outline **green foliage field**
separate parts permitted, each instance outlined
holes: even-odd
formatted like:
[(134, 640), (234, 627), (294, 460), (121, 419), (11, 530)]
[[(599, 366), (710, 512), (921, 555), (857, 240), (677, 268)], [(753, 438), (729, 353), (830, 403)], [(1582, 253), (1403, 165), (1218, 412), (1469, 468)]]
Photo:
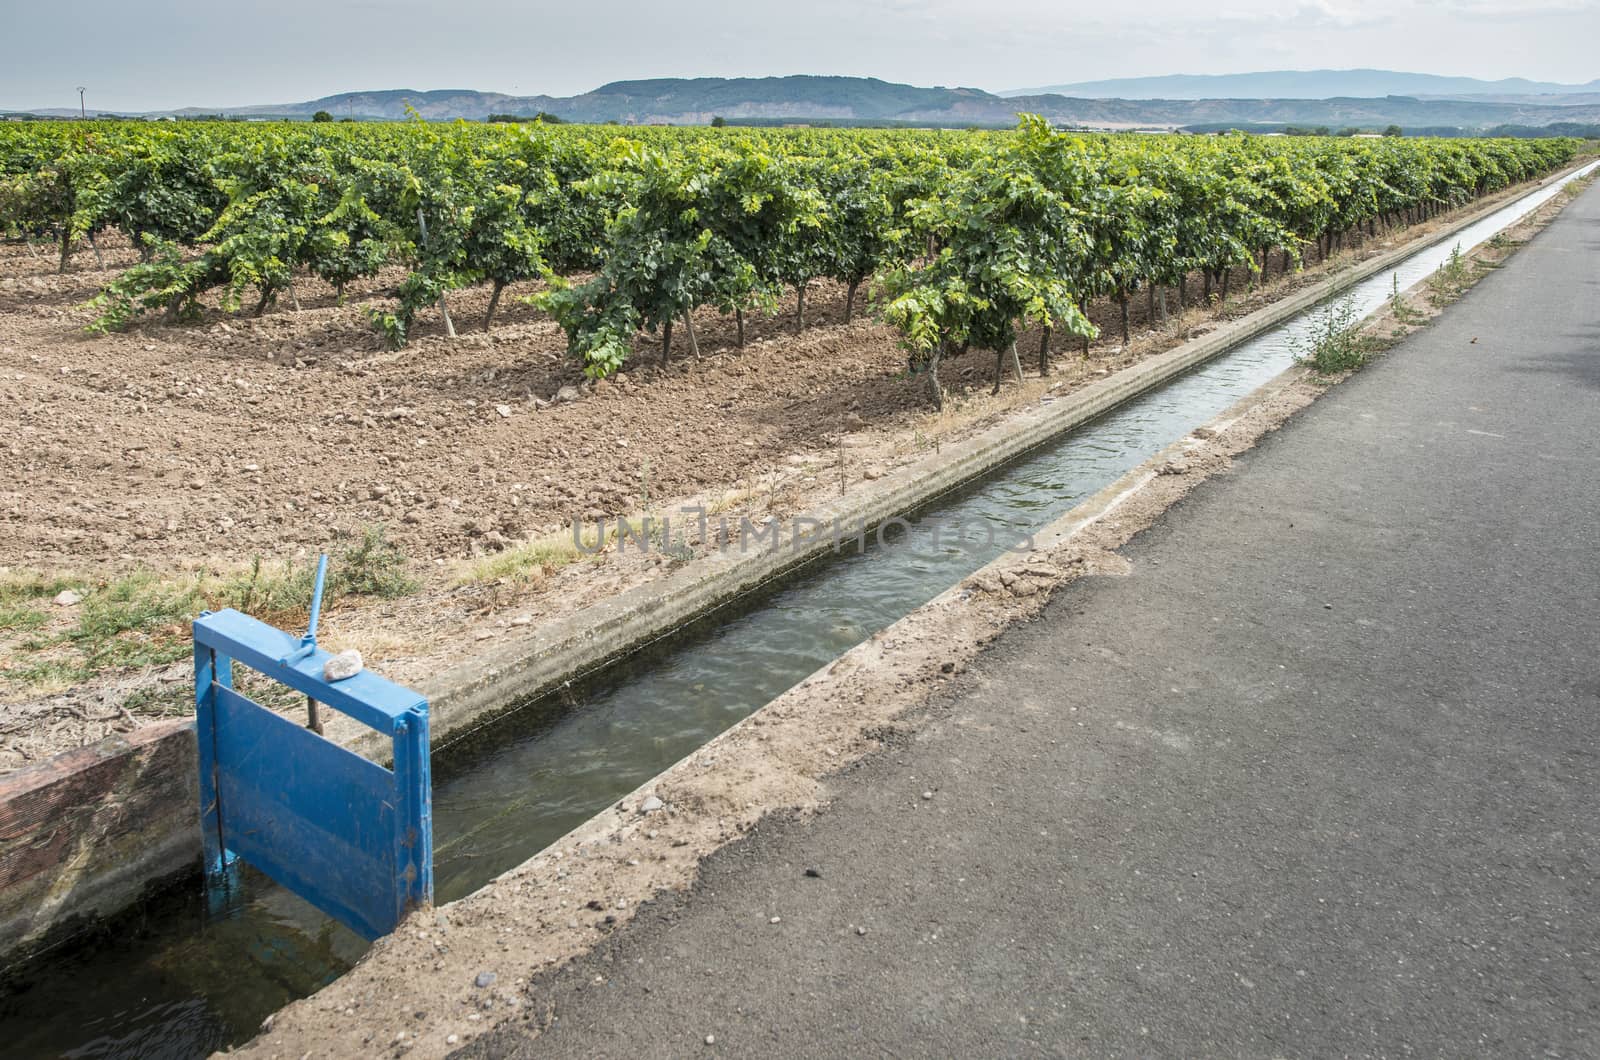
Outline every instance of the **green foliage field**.
[(265, 312), (307, 274), (339, 288), (396, 263), (407, 270), (392, 299), (368, 308), (373, 322), (395, 346), (455, 288), (493, 284), (487, 329), (506, 285), (538, 277), (547, 282), (533, 301), (563, 326), (571, 353), (590, 376), (607, 376), (638, 352), (642, 333), (659, 336), (659, 357), (670, 357), (673, 325), (699, 306), (739, 315), (793, 298), (803, 327), (806, 288), (823, 277), (847, 284), (853, 310), (863, 289), (902, 336), (911, 369), (935, 376), (940, 357), (953, 346), (1007, 350), (1029, 322), (1074, 337), (1094, 332), (1084, 310), (1091, 300), (1176, 284), (1195, 271), (1219, 279), (1230, 269), (1260, 270), (1274, 249), (1294, 261), (1312, 243), (1331, 250), (1350, 231), (1413, 222), (1553, 169), (1575, 157), (1579, 141), (1124, 136), (1067, 133), (1025, 116), (1015, 131), (669, 129), (534, 124), (31, 123), (0, 126), (0, 233), (56, 241), (63, 269), (81, 238), (110, 229), (124, 230), (143, 254), (96, 298), (99, 329), (117, 328), (154, 311), (176, 322), (199, 314), (202, 296), (216, 291), (225, 310)]

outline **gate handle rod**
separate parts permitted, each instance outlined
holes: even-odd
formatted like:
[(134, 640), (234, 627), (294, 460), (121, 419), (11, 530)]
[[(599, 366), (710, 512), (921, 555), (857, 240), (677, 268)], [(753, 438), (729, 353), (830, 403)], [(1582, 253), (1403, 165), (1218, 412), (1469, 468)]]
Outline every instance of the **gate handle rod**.
[(328, 558), (325, 553), (320, 555), (314, 585), (308, 629), (302, 639), (299, 647), (281, 660), (286, 666), (312, 654), (316, 648), (316, 631), (320, 615)]

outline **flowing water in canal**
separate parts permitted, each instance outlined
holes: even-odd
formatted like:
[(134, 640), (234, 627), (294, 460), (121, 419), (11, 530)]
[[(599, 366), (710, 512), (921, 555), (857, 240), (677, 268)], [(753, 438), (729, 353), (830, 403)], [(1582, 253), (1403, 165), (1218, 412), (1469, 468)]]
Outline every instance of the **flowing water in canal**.
[[(585, 681), (536, 701), (434, 753), (435, 888), (440, 904), (459, 898), (511, 868), (848, 650), (948, 588), (1288, 367), (1317, 314), (1311, 310), (924, 507), (862, 550), (830, 554)], [(198, 881), (170, 890), (91, 939), (9, 974), (0, 999), (0, 1038), (8, 1055), (194, 1057), (251, 1037), (267, 1014), (337, 978), (365, 952), (362, 939), (248, 869), (230, 898), (209, 904)], [(1554, 181), (1335, 298), (1363, 317), (1381, 307), (1396, 281), (1402, 291), (1436, 270), (1458, 244), (1465, 251), (1559, 193)]]

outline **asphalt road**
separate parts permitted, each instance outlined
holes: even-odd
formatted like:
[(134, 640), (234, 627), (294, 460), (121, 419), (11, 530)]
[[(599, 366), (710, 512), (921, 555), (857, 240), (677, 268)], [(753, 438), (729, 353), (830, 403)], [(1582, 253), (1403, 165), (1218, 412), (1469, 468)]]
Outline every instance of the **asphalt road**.
[(1600, 190), (1592, 191), (1439, 320), (1319, 402), (1130, 545), (1131, 576), (1083, 580), (1059, 594), (1038, 621), (1007, 633), (892, 749), (838, 779), (831, 811), (810, 821), (776, 821), (711, 859), (693, 893), (659, 902), (592, 956), (534, 988), (555, 1024), (536, 1041), (506, 1030), (470, 1050), (491, 1056), (1222, 1055), (1600, 1056), (1600, 320)]

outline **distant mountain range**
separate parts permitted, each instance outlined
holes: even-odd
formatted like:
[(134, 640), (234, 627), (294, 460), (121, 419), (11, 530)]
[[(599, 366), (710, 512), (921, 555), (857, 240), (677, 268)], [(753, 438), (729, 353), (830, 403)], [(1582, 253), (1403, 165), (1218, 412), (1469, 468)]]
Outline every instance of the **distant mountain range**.
[[(975, 116), (961, 121), (1012, 121), (1015, 108), (996, 96), (978, 89), (923, 88), (868, 78), (797, 75), (789, 77), (662, 79), (611, 82), (587, 93), (568, 97), (541, 95), (521, 97), (463, 89), (422, 91), (394, 90), (340, 94), (301, 103), (234, 108), (225, 113), (253, 116), (301, 117), (322, 109), (340, 117), (400, 119), (413, 110), (427, 120), (480, 119), (496, 113), (531, 115), (542, 111), (573, 122), (619, 122), (637, 124), (707, 124), (717, 115), (731, 120), (919, 121), (934, 115), (958, 115), (971, 108)], [(213, 112), (206, 108), (190, 108), (175, 114)]]
[[(519, 96), (465, 89), (418, 91), (401, 89), (344, 93), (299, 103), (223, 108), (197, 108), (146, 115), (152, 117), (221, 113), (246, 117), (304, 119), (323, 109), (338, 117), (395, 120), (413, 111), (428, 120), (482, 119), (492, 114), (532, 115), (542, 111), (569, 121), (644, 124), (706, 124), (717, 116), (735, 122), (1010, 126), (1019, 112), (1038, 113), (1058, 124), (1084, 127), (1157, 129), (1221, 123), (1382, 127), (1393, 123), (1408, 127), (1482, 129), (1504, 124), (1600, 123), (1600, 81), (1587, 86), (1562, 86), (1569, 94), (1509, 93), (1505, 98), (1351, 94), (1319, 99), (1310, 94), (1143, 99), (1052, 92), (1004, 96), (973, 88), (925, 88), (868, 78), (791, 76), (787, 77), (662, 79), (614, 82), (578, 96)], [(1370, 71), (1345, 71), (1326, 76), (1365, 75), (1454, 83), (1470, 80)], [(1216, 80), (1252, 85), (1251, 79), (1309, 78), (1313, 87), (1324, 74), (1234, 75)], [(1471, 82), (1470, 84), (1541, 88), (1538, 82)]]
[(1559, 96), (1577, 93), (1600, 94), (1600, 79), (1576, 85), (1512, 78), (1492, 81), (1469, 78), (1369, 69), (1346, 70), (1276, 71), (1222, 75), (1176, 75), (1091, 81), (999, 92), (1004, 97), (1056, 94), (1085, 98), (1192, 100), (1211, 99), (1328, 99), (1338, 97), (1371, 97), (1402, 96), (1454, 98), (1489, 97), (1526, 101), (1533, 97)]

